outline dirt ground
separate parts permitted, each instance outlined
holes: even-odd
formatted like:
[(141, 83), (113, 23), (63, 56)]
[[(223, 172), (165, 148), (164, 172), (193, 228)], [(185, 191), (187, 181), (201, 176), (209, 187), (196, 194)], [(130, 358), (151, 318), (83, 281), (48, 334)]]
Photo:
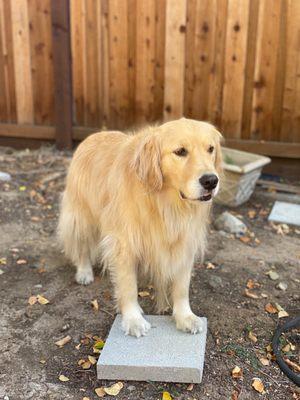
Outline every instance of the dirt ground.
[[(64, 178), (71, 154), (56, 151), (49, 147), (34, 151), (14, 151), (8, 148), (0, 148), (0, 171), (8, 172), (13, 176), (11, 182), (0, 182), (0, 399), (11, 400), (43, 399), (52, 400), (98, 399), (94, 389), (114, 383), (96, 380), (95, 365), (85, 370), (77, 362), (93, 354), (94, 335), (105, 340), (113, 321), (115, 312), (110, 294), (112, 288), (109, 279), (101, 276), (99, 269), (94, 283), (87, 287), (78, 286), (74, 280), (74, 271), (59, 250), (55, 238), (59, 198), (64, 185)], [(204, 265), (196, 265), (192, 281), (191, 294), (192, 306), (195, 312), (208, 318), (209, 326), (203, 382), (199, 385), (154, 383), (150, 382), (124, 382), (124, 386), (118, 395), (117, 399), (162, 399), (162, 391), (168, 391), (174, 399), (227, 399), (240, 400), (269, 399), (276, 400), (299, 399), (299, 390), (281, 373), (274, 360), (264, 366), (258, 359), (263, 358), (267, 364), (272, 355), (266, 348), (269, 344), (275, 327), (285, 319), (265, 311), (265, 305), (279, 303), (291, 316), (299, 314), (300, 250), (300, 232), (290, 226), (289, 232), (278, 233), (279, 228), (268, 223), (267, 216), (273, 202), (267, 193), (257, 191), (248, 203), (233, 211), (241, 216), (249, 229), (246, 239), (239, 239), (218, 232), (211, 226), (209, 238), (209, 247)], [(284, 347), (290, 343), (286, 356), (299, 364), (299, 332), (295, 331), (281, 340)], [(28, 304), (29, 297), (41, 295), (49, 300), (49, 304)], [(141, 302), (147, 314), (153, 312), (151, 295), (142, 298)], [(259, 394), (252, 386), (253, 378), (260, 378), (264, 386), (264, 394)], [(230, 373), (235, 366), (241, 367), (243, 377), (233, 378)], [(72, 340), (60, 348), (54, 342), (69, 335)], [(266, 273), (271, 270), (276, 271), (280, 277), (273, 281)], [(214, 206), (213, 219), (223, 210), (220, 206)], [(279, 282), (287, 283), (287, 290), (279, 290), (277, 286)], [(91, 305), (93, 299), (98, 300), (99, 310), (95, 311)], [(62, 383), (59, 379), (59, 375), (65, 375), (70, 380)], [(247, 282), (249, 287), (247, 296), (245, 292)]]

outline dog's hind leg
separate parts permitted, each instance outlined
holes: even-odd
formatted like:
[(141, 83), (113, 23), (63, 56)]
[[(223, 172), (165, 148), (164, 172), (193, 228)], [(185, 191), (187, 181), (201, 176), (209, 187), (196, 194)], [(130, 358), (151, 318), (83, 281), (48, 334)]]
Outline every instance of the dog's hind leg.
[(59, 236), (63, 244), (65, 254), (72, 260), (77, 269), (75, 277), (77, 283), (87, 285), (93, 282), (94, 278), (92, 266), (95, 257), (93, 253), (94, 253), (96, 247), (95, 242), (95, 235), (85, 216), (68, 207), (68, 203), (63, 199), (62, 208), (59, 222), (58, 231)]

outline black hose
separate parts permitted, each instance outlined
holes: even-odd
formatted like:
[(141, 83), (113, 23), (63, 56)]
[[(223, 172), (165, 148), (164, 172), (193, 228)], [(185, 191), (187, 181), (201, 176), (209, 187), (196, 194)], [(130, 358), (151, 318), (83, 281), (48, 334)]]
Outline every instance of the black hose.
[(272, 340), (272, 344), (273, 352), (276, 358), (276, 360), (280, 368), (287, 377), (291, 380), (298, 386), (300, 386), (300, 375), (291, 370), (288, 366), (284, 361), (281, 355), (281, 352), (279, 348), (279, 339), (282, 333), (287, 331), (291, 329), (298, 328), (300, 327), (300, 316), (288, 321), (281, 326), (278, 327), (275, 332)]

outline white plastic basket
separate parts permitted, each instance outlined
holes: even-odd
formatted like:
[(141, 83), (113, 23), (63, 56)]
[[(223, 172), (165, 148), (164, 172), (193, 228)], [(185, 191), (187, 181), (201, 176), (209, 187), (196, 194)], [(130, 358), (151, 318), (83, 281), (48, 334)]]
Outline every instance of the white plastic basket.
[(256, 183), (261, 173), (263, 166), (271, 162), (271, 159), (267, 157), (255, 154), (237, 150), (223, 147), (222, 150), (223, 158), (224, 176), (220, 191), (216, 199), (217, 202), (232, 207), (236, 207), (246, 202), (252, 194), (255, 188)]

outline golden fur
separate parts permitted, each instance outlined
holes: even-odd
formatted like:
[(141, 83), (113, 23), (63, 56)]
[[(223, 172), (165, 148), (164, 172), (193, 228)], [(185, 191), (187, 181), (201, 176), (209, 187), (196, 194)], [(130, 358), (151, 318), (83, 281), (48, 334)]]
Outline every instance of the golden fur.
[[(182, 118), (159, 126), (146, 128), (131, 136), (120, 132), (102, 132), (91, 135), (79, 145), (72, 160), (67, 178), (66, 188), (63, 195), (58, 232), (66, 254), (77, 267), (76, 279), (79, 283), (88, 284), (93, 280), (92, 264), (100, 257), (104, 267), (110, 271), (114, 284), (117, 304), (123, 316), (123, 328), (127, 334), (138, 336), (145, 335), (151, 325), (143, 318), (137, 299), (137, 274), (145, 275), (151, 278), (156, 290), (158, 307), (163, 308), (169, 298), (173, 306), (173, 313), (178, 328), (195, 333), (201, 330), (201, 320), (192, 313), (189, 304), (188, 293), (192, 267), (197, 254), (203, 257), (206, 241), (206, 230), (211, 202), (197, 200), (204, 192), (198, 179), (206, 173), (220, 174), (221, 166), (220, 135), (211, 124)], [(187, 152), (187, 156), (179, 156), (173, 152), (183, 147)], [(218, 187), (212, 191), (212, 195), (216, 194)], [(208, 151), (213, 146), (213, 153)]]

